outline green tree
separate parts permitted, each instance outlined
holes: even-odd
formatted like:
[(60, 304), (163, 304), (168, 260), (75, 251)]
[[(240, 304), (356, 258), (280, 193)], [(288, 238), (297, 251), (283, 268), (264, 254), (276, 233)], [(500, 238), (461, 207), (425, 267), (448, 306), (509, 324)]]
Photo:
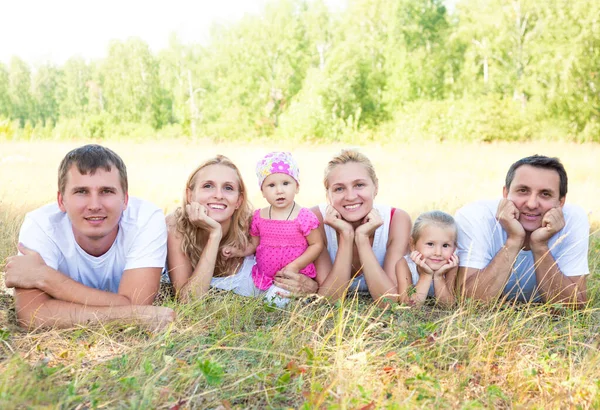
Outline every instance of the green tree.
[(9, 81), (8, 92), (11, 103), (11, 118), (19, 121), (22, 128), (28, 120), (31, 121), (34, 117), (34, 105), (30, 90), (31, 90), (31, 74), (29, 66), (24, 61), (17, 57), (12, 57), (9, 66)]
[(146, 124), (159, 129), (170, 120), (170, 105), (165, 103), (164, 94), (160, 87), (158, 64), (156, 59), (151, 53), (147, 44), (139, 38), (131, 38), (125, 42), (112, 41), (109, 47), (108, 56), (101, 66), (102, 91), (105, 101), (105, 108), (116, 123), (125, 122)]
[(58, 87), (59, 110), (61, 118), (81, 118), (86, 111), (88, 104), (88, 100), (91, 77), (91, 70), (82, 57), (73, 57), (66, 61), (62, 69)]
[(11, 105), (9, 94), (9, 73), (5, 65), (0, 62), (0, 117), (9, 118), (12, 110)]
[(32, 86), (32, 95), (34, 102), (35, 111), (33, 115), (35, 116), (36, 122), (44, 126), (54, 126), (58, 119), (59, 113), (57, 97), (57, 87), (59, 80), (59, 72), (55, 66), (50, 64), (43, 64), (38, 66), (33, 77)]

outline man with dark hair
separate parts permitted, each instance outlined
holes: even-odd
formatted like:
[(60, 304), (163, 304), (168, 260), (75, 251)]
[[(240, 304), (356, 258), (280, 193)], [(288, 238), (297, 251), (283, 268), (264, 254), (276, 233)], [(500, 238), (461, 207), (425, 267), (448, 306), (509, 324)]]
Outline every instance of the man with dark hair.
[(460, 261), (458, 281), (464, 296), (487, 301), (501, 297), (523, 301), (543, 301), (551, 303), (561, 303), (574, 308), (582, 307), (587, 302), (586, 289), (586, 276), (589, 272), (588, 260), (589, 224), (586, 213), (580, 207), (565, 204), (568, 183), (566, 171), (557, 158), (535, 155), (518, 160), (508, 170), (501, 200), (475, 202), (464, 207), (457, 212), (456, 219), (459, 229), (458, 240), (458, 254)]
[(16, 311), (19, 324), (26, 327), (51, 326), (68, 327), (79, 324), (117, 320), (145, 324), (154, 328), (161, 327), (173, 320), (174, 314), (170, 308), (151, 306), (158, 289), (161, 271), (166, 259), (166, 227), (161, 209), (145, 201), (135, 198), (129, 198), (126, 167), (120, 157), (110, 149), (97, 145), (87, 145), (68, 152), (59, 167), (57, 202), (27, 213), (19, 235), (19, 255), (8, 258), (5, 277), (6, 286), (15, 288)]

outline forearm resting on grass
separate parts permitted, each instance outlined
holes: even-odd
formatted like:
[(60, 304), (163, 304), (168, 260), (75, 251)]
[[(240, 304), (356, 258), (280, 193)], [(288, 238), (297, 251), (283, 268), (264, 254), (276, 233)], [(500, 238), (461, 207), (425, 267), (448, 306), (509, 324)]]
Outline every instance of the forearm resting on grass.
[(90, 306), (54, 299), (47, 294), (37, 289), (24, 289), (16, 288), (15, 293), (15, 300), (17, 319), (20, 326), (30, 329), (40, 327), (53, 327), (66, 328), (74, 326), (117, 321), (127, 323), (138, 324), (146, 326), (153, 330), (163, 327), (174, 320), (174, 313), (170, 308), (144, 305), (106, 306)]

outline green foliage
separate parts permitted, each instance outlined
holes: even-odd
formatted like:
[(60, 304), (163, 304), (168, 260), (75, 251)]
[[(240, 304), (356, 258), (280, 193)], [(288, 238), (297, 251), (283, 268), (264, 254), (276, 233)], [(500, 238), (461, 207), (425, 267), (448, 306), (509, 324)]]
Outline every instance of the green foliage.
[(15, 56), (7, 67), (0, 63), (0, 118), (16, 121), (19, 129), (8, 135), (4, 126), (3, 138), (104, 138), (112, 136), (135, 138), (187, 136), (217, 140), (250, 139), (257, 137), (350, 142), (386, 138), (490, 141), (503, 140), (556, 139), (580, 142), (600, 142), (600, 3), (596, 1), (530, 0), (459, 0), (453, 13), (447, 11), (444, 0), (350, 0), (344, 12), (331, 13), (322, 0), (271, 0), (260, 15), (247, 15), (234, 25), (213, 27), (209, 45), (184, 44), (172, 35), (169, 46), (155, 55), (141, 38), (110, 42), (105, 59), (88, 62), (75, 56), (60, 67), (47, 63), (32, 67)]

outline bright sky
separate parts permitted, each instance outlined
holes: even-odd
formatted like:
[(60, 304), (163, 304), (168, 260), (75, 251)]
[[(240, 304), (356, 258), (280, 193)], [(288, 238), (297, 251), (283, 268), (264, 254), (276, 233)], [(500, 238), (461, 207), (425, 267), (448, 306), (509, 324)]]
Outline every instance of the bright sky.
[[(155, 51), (166, 48), (170, 34), (175, 32), (183, 42), (207, 43), (211, 22), (229, 23), (238, 20), (246, 13), (259, 14), (268, 0), (61, 0), (0, 0), (0, 61), (7, 63), (14, 54), (31, 63), (50, 60), (62, 65), (69, 57), (76, 55), (94, 59), (105, 56), (110, 39), (125, 39), (132, 36), (141, 37)], [(324, 0), (331, 9), (338, 10), (344, 7), (346, 0)]]

